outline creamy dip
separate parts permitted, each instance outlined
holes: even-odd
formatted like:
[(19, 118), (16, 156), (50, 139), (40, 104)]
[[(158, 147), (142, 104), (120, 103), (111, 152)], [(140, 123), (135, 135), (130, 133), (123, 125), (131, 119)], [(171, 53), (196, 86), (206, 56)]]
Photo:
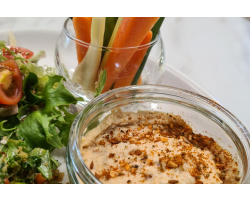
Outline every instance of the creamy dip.
[(81, 151), (84, 162), (90, 169), (93, 174), (103, 183), (149, 183), (168, 183), (172, 184), (181, 183), (189, 184), (196, 183), (238, 183), (240, 179), (237, 162), (232, 157), (228, 151), (223, 149), (211, 138), (198, 134), (194, 134), (190, 126), (183, 121), (181, 117), (159, 112), (139, 112), (135, 113), (129, 112), (122, 112), (118, 109), (111, 112), (98, 126), (87, 133), (82, 139), (82, 146)]

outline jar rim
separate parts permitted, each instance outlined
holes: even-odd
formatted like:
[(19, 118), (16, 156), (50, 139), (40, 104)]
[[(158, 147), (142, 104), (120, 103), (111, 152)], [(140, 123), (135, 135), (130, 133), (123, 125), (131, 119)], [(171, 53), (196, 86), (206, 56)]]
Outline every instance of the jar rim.
[(154, 40), (146, 44), (132, 47), (121, 47), (123, 48), (110, 47), (95, 45), (88, 43), (76, 38), (75, 36), (71, 34), (67, 27), (69, 22), (71, 19), (70, 17), (66, 19), (63, 26), (63, 31), (70, 39), (75, 41), (77, 44), (88, 47), (101, 48), (106, 49), (111, 51), (120, 50), (136, 49), (141, 48), (139, 49), (148, 48), (150, 46), (154, 46), (161, 38), (161, 34), (160, 29)]
[[(104, 93), (100, 95), (88, 103), (81, 111), (77, 116), (72, 124), (71, 131), (70, 129), (71, 140), (75, 145), (74, 152), (75, 150), (77, 155), (72, 154), (72, 148), (68, 148), (70, 154), (73, 155), (73, 159), (77, 160), (77, 163), (74, 164), (75, 167), (79, 169), (79, 164), (85, 168), (85, 172), (93, 179), (95, 183), (101, 183), (92, 173), (90, 169), (86, 165), (82, 158), (80, 151), (79, 144), (77, 138), (77, 134), (75, 128), (79, 125), (80, 119), (83, 115), (87, 115), (90, 112), (92, 107), (96, 104), (104, 99), (107, 99), (112, 96), (116, 95), (117, 99), (119, 97), (119, 93), (130, 91), (140, 91), (140, 89), (142, 93), (146, 92), (143, 90), (151, 89), (155, 91), (160, 90), (170, 90), (175, 92), (179, 92), (185, 95), (185, 94), (190, 96), (197, 100), (199, 100), (205, 104), (209, 104), (214, 108), (218, 109), (218, 112), (221, 112), (226, 115), (232, 123), (236, 126), (238, 131), (239, 131), (245, 136), (246, 142), (240, 141), (246, 151), (246, 144), (249, 149), (250, 147), (250, 133), (238, 118), (233, 115), (232, 113), (222, 106), (214, 101), (197, 93), (196, 93), (178, 88), (169, 86), (155, 85), (135, 85), (115, 89)], [(245, 183), (250, 174), (250, 166), (248, 163), (248, 166), (245, 177), (242, 183)], [(250, 158), (250, 152), (248, 151), (246, 155), (248, 161)], [(83, 111), (86, 109), (87, 110), (84, 114)], [(233, 131), (236, 135), (238, 134), (234, 131)], [(76, 155), (78, 158), (75, 158)]]

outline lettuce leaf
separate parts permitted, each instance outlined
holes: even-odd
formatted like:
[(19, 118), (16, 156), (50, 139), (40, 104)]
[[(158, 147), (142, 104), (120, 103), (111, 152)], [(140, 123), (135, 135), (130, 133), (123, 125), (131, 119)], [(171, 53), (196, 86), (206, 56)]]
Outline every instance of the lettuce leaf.
[[(52, 119), (59, 116), (57, 116), (47, 117), (42, 115), (39, 111), (36, 111), (32, 113), (27, 117), (25, 119), (18, 127), (17, 132), (17, 137), (24, 140), (31, 148), (35, 148), (38, 147), (50, 150), (50, 151), (54, 150), (55, 146), (57, 148), (61, 148), (62, 146), (58, 134), (55, 134), (53, 128), (50, 123)], [(52, 140), (54, 139), (55, 141)]]
[(76, 104), (78, 100), (67, 90), (63, 84), (64, 79), (65, 80), (62, 76), (56, 75), (52, 76), (49, 76), (49, 79), (46, 84), (45, 87), (44, 91), (45, 107), (42, 113), (49, 114), (61, 114), (60, 110), (57, 109), (59, 105), (60, 106), (67, 106), (71, 104)]
[(41, 157), (41, 163), (39, 167), (37, 167), (37, 169), (43, 176), (44, 177), (49, 180), (52, 179), (52, 171), (51, 162), (51, 158), (50, 154), (48, 150), (40, 149), (41, 148), (37, 148), (33, 149), (30, 153), (30, 156), (34, 157), (35, 156), (39, 157), (40, 159)]
[(67, 146), (70, 128), (76, 114), (72, 114), (67, 111), (67, 107), (71, 104), (76, 104), (78, 101), (65, 87), (63, 84), (64, 77), (56, 75), (52, 76), (48, 76), (48, 81), (46, 82), (42, 97), (42, 99), (33, 93), (37, 84), (37, 78), (36, 74), (30, 72), (30, 73), (25, 83), (26, 88), (25, 91), (26, 97), (22, 100), (23, 105), (21, 107), (20, 111), (17, 116), (20, 120), (24, 118), (23, 122), (18, 125), (17, 134), (18, 139), (24, 139), (25, 142), (32, 148), (38, 147), (52, 151), (56, 148), (62, 148), (63, 146)]

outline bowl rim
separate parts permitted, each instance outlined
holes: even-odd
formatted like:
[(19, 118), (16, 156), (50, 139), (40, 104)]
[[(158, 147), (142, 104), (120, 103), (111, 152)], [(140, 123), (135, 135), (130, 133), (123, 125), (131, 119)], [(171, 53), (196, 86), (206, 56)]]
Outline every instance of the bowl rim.
[(154, 40), (146, 44), (137, 46), (129, 47), (115, 48), (117, 47), (108, 47), (104, 46), (94, 45), (90, 43), (88, 43), (76, 38), (76, 37), (71, 34), (67, 27), (68, 24), (70, 20), (73, 20), (70, 17), (66, 19), (63, 26), (63, 31), (69, 38), (77, 43), (77, 44), (88, 47), (99, 48), (106, 49), (111, 51), (112, 50), (113, 52), (119, 50), (120, 50), (139, 49), (149, 48), (149, 46), (154, 46), (161, 38), (161, 32), (159, 31)]
[[(80, 111), (72, 124), (70, 132), (71, 140), (74, 139), (74, 127), (78, 126), (82, 115), (83, 115), (83, 111), (89, 107), (91, 107), (97, 103), (100, 102), (101, 99), (110, 97), (116, 95), (118, 95), (115, 97), (119, 97), (119, 93), (129, 91), (136, 91), (146, 89), (162, 89), (171, 90), (189, 95), (192, 95), (195, 99), (200, 100), (204, 103), (210, 104), (212, 106), (217, 109), (224, 114), (236, 125), (238, 129), (245, 137), (248, 146), (250, 149), (250, 133), (238, 118), (225, 108), (213, 100), (210, 99), (197, 93), (182, 89), (176, 87), (160, 85), (133, 85), (131, 86), (130, 86), (114, 89), (106, 92), (100, 95), (92, 100), (86, 104), (82, 110)], [(77, 161), (80, 161), (81, 165), (84, 166), (89, 176), (90, 174), (91, 178), (93, 178), (96, 183), (101, 183), (92, 173), (90, 169), (86, 166), (84, 161), (81, 156), (80, 156), (81, 158)], [(245, 178), (243, 182), (244, 183), (249, 180), (250, 172), (250, 167), (249, 165), (247, 170)], [(78, 145), (76, 145), (76, 150), (75, 148), (77, 156), (81, 155), (80, 150)], [(68, 148), (69, 154), (71, 158), (72, 153), (72, 149)], [(247, 155), (248, 161), (250, 158), (250, 150)], [(78, 144), (78, 141), (73, 140), (74, 143)], [(87, 114), (91, 109), (86, 112), (85, 114)], [(233, 132), (237, 135), (237, 134), (234, 130)], [(244, 147), (245, 149), (245, 145), (243, 145)], [(68, 164), (67, 167), (69, 167)], [(74, 166), (75, 168), (75, 163)]]

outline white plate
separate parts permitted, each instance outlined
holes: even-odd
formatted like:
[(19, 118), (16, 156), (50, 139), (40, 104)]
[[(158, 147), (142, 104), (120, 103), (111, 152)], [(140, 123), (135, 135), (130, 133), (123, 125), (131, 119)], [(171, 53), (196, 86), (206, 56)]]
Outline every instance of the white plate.
[[(25, 30), (11, 30), (16, 37), (17, 45), (18, 46), (26, 48), (32, 50), (35, 54), (42, 50), (46, 51), (46, 58), (42, 59), (38, 64), (43, 65), (54, 66), (54, 59), (55, 45), (60, 34), (60, 32), (55, 30), (35, 29), (27, 29)], [(166, 85), (180, 88), (191, 91), (197, 93), (214, 100), (212, 96), (191, 80), (179, 71), (168, 65), (166, 65), (166, 72), (163, 79), (163, 84)], [(66, 161), (65, 154), (66, 156), (65, 147), (61, 150), (56, 150), (51, 154), (63, 164), (59, 167), (60, 171), (65, 173), (65, 176), (63, 182), (64, 183), (68, 182), (68, 179), (66, 165)], [(9, 29), (4, 31), (0, 31), (0, 40), (4, 40), (8, 43), (8, 37)]]

